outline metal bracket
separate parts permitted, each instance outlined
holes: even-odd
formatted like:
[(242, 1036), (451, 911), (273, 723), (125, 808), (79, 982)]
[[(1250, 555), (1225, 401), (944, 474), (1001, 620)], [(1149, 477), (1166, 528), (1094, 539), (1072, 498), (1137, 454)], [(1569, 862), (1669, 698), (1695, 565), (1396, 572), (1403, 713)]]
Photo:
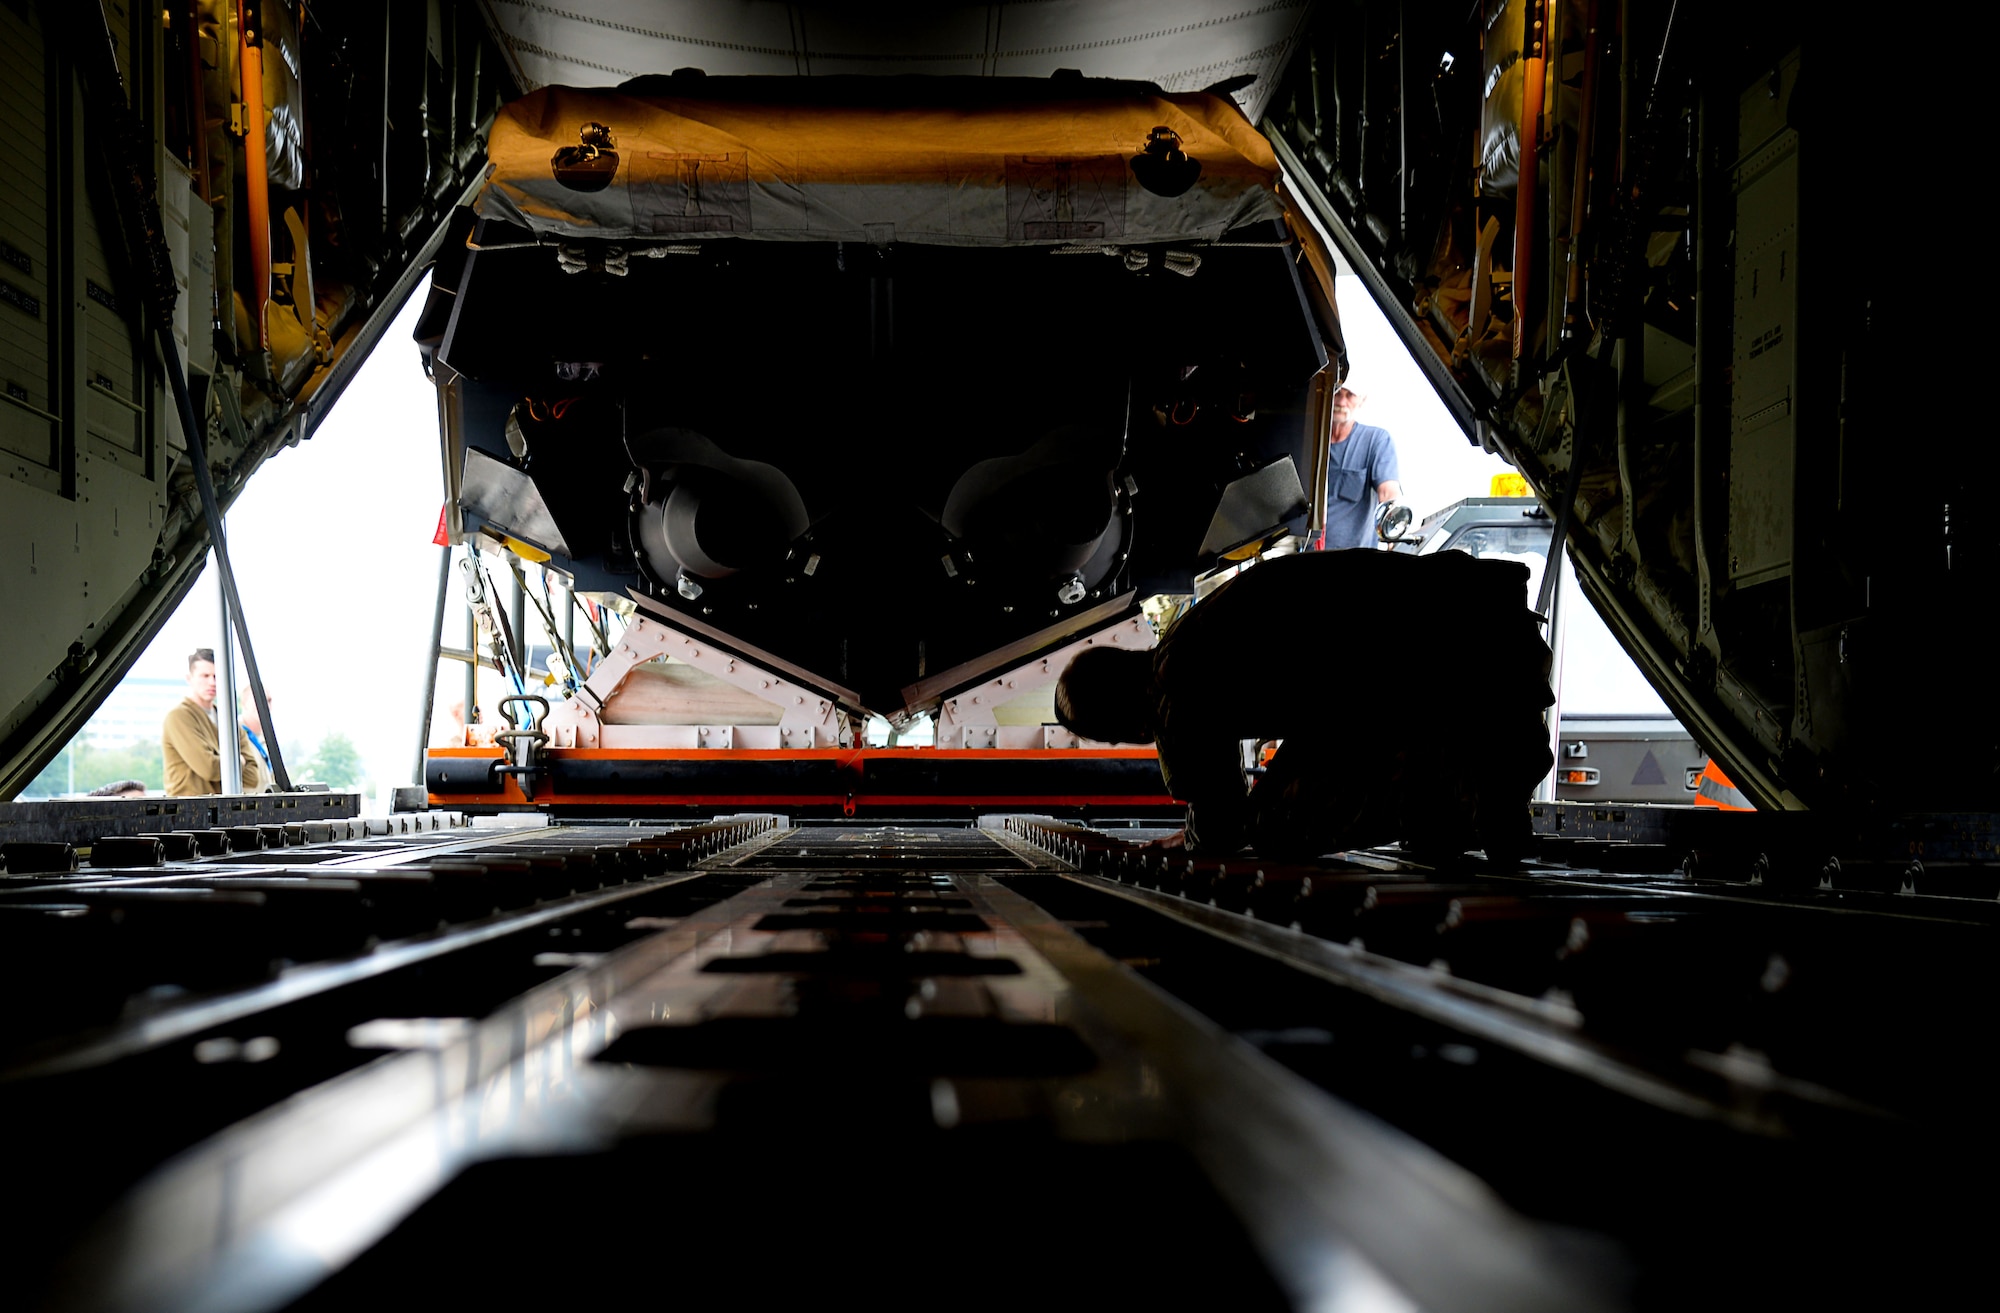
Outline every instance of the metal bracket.
[(694, 737), (699, 747), (735, 746), (737, 742), (769, 736), (771, 742), (746, 746), (799, 748), (839, 746), (837, 704), (833, 698), (714, 647), (707, 639), (678, 631), (655, 619), (636, 616), (575, 696), (561, 703), (550, 715), (547, 725), (555, 747), (595, 748), (640, 745), (639, 738), (656, 737), (661, 747), (684, 745), (689, 731), (683, 726), (615, 726), (621, 744), (606, 744), (602, 711), (636, 667), (664, 655), (714, 676), (772, 705), (781, 713), (777, 727), (740, 726), (708, 727)]
[[(999, 726), (997, 708), (1053, 686), (1076, 653), (1093, 646), (1113, 645), (1134, 650), (1151, 650), (1157, 640), (1150, 622), (1142, 615), (1135, 615), (944, 698), (937, 715), (937, 740), (940, 745), (961, 744), (966, 747), (1096, 747), (1104, 745), (1081, 739), (1058, 726)], [(986, 731), (975, 743), (970, 732), (975, 729)]]
[[(497, 732), (493, 736), (507, 754), (506, 763), (493, 765), (493, 773), (498, 776), (515, 776), (525, 799), (532, 801), (534, 797), (534, 777), (544, 769), (543, 750), (551, 738), (540, 726), (551, 709), (548, 700), (538, 695), (506, 696), (499, 701), (497, 711), (502, 718), (517, 727)], [(525, 709), (518, 720), (509, 714), (508, 707), (515, 704), (521, 704)]]

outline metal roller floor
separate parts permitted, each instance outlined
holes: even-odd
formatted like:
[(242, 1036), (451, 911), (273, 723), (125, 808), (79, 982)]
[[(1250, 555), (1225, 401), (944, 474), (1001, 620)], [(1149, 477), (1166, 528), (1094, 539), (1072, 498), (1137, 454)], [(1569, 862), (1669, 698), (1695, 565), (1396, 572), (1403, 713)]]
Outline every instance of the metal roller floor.
[[(50, 1308), (328, 1309), (419, 1300), (801, 1302), (851, 1288), (886, 1306), (1217, 1300), (1267, 1307), (1530, 1309), (1759, 1304), (1778, 1292), (1944, 1289), (1979, 1214), (1907, 1208), (1993, 1149), (1933, 1132), (1989, 1093), (1984, 1053), (1947, 997), (1890, 1043), (1853, 970), (1829, 970), (1859, 929), (1893, 987), (1976, 994), (1994, 918), (1980, 900), (1828, 895), (1591, 868), (1435, 872), (1372, 852), (1303, 867), (1165, 859), (1134, 844), (1147, 833), (1008, 816), (974, 829), (901, 825), (789, 828), (763, 816), (683, 827), (596, 825), (378, 836), (125, 871), (9, 879), (0, 892), (0, 935), (43, 948), (7, 959), (12, 984), (41, 982), (46, 1014), (22, 1008), (0, 1077), (0, 1117), (44, 1131), (23, 1154), (9, 1204), (10, 1265)], [(123, 953), (116, 980), (47, 949), (51, 925)], [(1799, 1265), (1831, 1244), (1853, 1260), (1803, 1279)]]

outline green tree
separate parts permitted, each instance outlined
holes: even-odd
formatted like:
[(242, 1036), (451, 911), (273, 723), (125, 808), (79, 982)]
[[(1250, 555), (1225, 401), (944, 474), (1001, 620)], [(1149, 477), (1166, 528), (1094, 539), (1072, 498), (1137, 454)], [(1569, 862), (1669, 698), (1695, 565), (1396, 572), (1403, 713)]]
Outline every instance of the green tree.
[(71, 791), (82, 793), (106, 784), (129, 779), (138, 780), (152, 790), (164, 789), (164, 765), (160, 741), (135, 740), (120, 747), (99, 747), (79, 738), (72, 741), (20, 794), (26, 798), (58, 796)]
[(70, 769), (73, 753), (78, 745), (72, 744), (64, 748), (36, 778), (21, 790), (19, 797), (25, 799), (54, 797), (66, 792), (70, 786)]
[(364, 764), (356, 746), (343, 733), (335, 732), (324, 737), (306, 762), (298, 778), (323, 782), (336, 791), (358, 788), (364, 779)]

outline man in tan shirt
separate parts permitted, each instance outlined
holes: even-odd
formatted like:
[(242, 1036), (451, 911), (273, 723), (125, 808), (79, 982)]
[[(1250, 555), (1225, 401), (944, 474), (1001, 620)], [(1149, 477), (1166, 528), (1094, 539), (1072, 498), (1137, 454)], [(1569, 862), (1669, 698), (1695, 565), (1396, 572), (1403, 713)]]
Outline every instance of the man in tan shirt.
[[(201, 648), (190, 654), (187, 679), (191, 694), (166, 715), (162, 731), (166, 791), (169, 796), (189, 796), (220, 793), (222, 772), (214, 705), (218, 689), (213, 649)], [(239, 725), (236, 736), (244, 792), (255, 792), (262, 786), (262, 762)]]

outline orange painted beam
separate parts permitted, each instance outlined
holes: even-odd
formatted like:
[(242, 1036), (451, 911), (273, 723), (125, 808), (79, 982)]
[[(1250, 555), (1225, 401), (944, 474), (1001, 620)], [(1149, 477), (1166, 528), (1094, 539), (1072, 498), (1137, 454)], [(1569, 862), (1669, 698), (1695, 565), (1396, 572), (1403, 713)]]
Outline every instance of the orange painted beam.
[[(614, 794), (562, 792), (553, 778), (537, 781), (535, 805), (642, 807), (652, 805), (715, 807), (832, 807), (852, 816), (857, 810), (930, 806), (964, 807), (1095, 806), (1171, 806), (1173, 801), (1163, 790), (1155, 794), (999, 793), (877, 793), (865, 791), (861, 777), (870, 760), (979, 763), (996, 761), (1157, 760), (1152, 746), (1098, 749), (937, 749), (933, 748), (727, 749), (551, 749), (546, 754), (553, 765), (566, 761), (829, 762), (839, 767), (842, 777), (852, 776), (854, 787), (792, 792), (696, 791), (651, 794), (623, 792)], [(429, 794), (432, 806), (530, 805), (514, 780), (508, 779), (494, 792)], [(454, 761), (501, 760), (502, 752), (486, 748), (433, 748), (428, 757)]]

